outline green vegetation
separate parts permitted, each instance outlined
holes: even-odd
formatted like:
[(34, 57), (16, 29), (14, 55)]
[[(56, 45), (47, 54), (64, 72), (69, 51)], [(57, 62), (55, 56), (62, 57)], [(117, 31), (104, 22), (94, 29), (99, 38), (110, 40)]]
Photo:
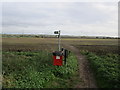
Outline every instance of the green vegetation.
[(120, 79), (119, 81), (120, 77), (120, 73), (119, 62), (120, 55), (116, 54), (112, 54), (114, 53), (110, 54), (100, 55), (100, 52), (97, 56), (97, 54), (86, 51), (83, 50), (82, 52), (81, 50), (82, 54), (86, 55), (90, 63), (91, 68), (93, 69), (94, 75), (95, 76), (97, 81), (98, 87), (103, 88), (119, 88), (120, 86)]
[[(100, 43), (99, 45), (74, 45), (81, 50), (80, 51), (84, 56), (85, 54), (88, 60), (89, 60), (90, 66), (92, 69), (98, 85), (98, 87), (103, 88), (116, 88), (120, 87), (120, 69), (119, 64), (120, 64), (119, 60), (120, 56), (118, 53), (119, 53), (119, 49), (118, 48), (120, 47), (117, 43), (113, 45), (112, 46), (113, 41), (107, 42), (107, 40), (105, 45), (101, 45), (101, 43), (103, 43), (104, 40), (102, 41), (99, 40), (99, 41), (95, 43)], [(118, 41), (119, 40), (115, 41), (118, 42)]]
[[(73, 87), (78, 80), (77, 65), (77, 61), (75, 55), (71, 53), (68, 58), (67, 65), (65, 65), (61, 67), (57, 67), (52, 65), (52, 56), (51, 52), (58, 49), (57, 40), (56, 38), (47, 38), (29, 37), (29, 38), (21, 36), (22, 38), (15, 37), (17, 36), (10, 38), (6, 36), (2, 38), (2, 48), (3, 54), (2, 52), (3, 60), (3, 81), (3, 87), (16, 87), (20, 88), (25, 87), (32, 88), (30, 87), (39, 88), (48, 87), (52, 88), (57, 87)], [(95, 75), (98, 85), (98, 87), (106, 87), (110, 88), (115, 87), (120, 87), (120, 79), (119, 81), (120, 76), (119, 61), (120, 56), (117, 54), (119, 53), (118, 48), (120, 47), (118, 44), (118, 39), (102, 39), (96, 38), (98, 39), (93, 39), (69, 38), (64, 38), (60, 41), (62, 41), (62, 46), (67, 45), (72, 45), (79, 49), (84, 55), (86, 55), (89, 61)]]
[[(113, 45), (112, 46), (112, 41), (110, 42), (105, 42), (109, 45), (75, 45), (75, 47), (79, 48), (82, 54), (86, 55), (86, 56), (89, 61), (90, 65), (92, 69), (98, 85), (98, 87), (103, 88), (116, 88), (120, 87), (120, 79), (119, 81), (120, 75), (120, 70), (119, 66), (120, 62), (119, 61), (120, 55), (117, 53), (119, 53), (119, 49), (118, 49), (120, 46), (117, 45), (119, 44)], [(103, 43), (103, 41), (98, 41), (100, 42), (95, 42), (98, 43)]]
[(42, 51), (38, 52), (3, 52), (3, 88), (60, 88), (69, 87), (73, 87), (76, 82), (77, 76), (78, 75), (77, 71), (78, 67), (77, 66), (77, 62), (76, 58), (74, 54), (70, 53), (69, 57), (67, 60), (67, 64), (62, 66), (53, 66), (53, 63), (52, 54), (48, 52)]

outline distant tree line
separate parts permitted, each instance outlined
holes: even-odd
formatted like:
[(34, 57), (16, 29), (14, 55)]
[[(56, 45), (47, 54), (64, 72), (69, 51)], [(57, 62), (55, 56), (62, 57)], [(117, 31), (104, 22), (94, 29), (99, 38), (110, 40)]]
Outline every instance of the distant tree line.
[[(2, 37), (18, 37), (16, 38), (28, 37), (41, 38), (57, 38), (57, 35), (40, 35), (26, 34), (2, 34)], [(65, 35), (61, 35), (61, 38), (77, 38), (90, 39), (120, 39), (120, 37), (103, 37), (95, 36), (97, 37), (93, 36), (73, 36)]]

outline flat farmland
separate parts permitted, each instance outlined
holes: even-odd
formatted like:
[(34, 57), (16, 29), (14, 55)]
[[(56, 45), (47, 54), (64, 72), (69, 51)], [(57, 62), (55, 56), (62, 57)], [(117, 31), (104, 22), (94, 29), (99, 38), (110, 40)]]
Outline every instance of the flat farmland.
[[(119, 49), (118, 39), (91, 39), (71, 38), (62, 38), (61, 41), (61, 47), (67, 48), (67, 49), (71, 51), (71, 53), (68, 58), (67, 60), (67, 64), (62, 66), (63, 67), (57, 67), (53, 66), (52, 51), (58, 50), (58, 39), (56, 38), (49, 38), (21, 37), (19, 38), (15, 37), (11, 37), (9, 38), (5, 37), (3, 38), (2, 39), (2, 47), (3, 55), (2, 53), (3, 61), (3, 87), (8, 88), (66, 88), (64, 87), (71, 88), (94, 88), (98, 87), (105, 88), (116, 88), (120, 87), (120, 83), (119, 79), (118, 79), (120, 75), (119, 64)], [(91, 76), (91, 74), (90, 67), (93, 71), (93, 76)], [(91, 77), (94, 78), (94, 79), (91, 79)], [(94, 81), (95, 78), (96, 82)], [(82, 56), (83, 59), (81, 59)], [(55, 87), (50, 87), (53, 86)]]
[[(62, 38), (61, 40), (62, 44), (72, 44), (75, 45), (73, 44), (77, 45), (75, 44), (80, 45), (118, 45), (118, 39), (85, 39), (71, 38)], [(5, 43), (8, 44), (24, 44), (22, 43), (29, 44), (57, 44), (57, 39), (55, 38), (2, 38), (2, 41), (4, 45)]]
[[(2, 43), (3, 51), (13, 51), (17, 50), (26, 51), (32, 51), (47, 50), (51, 50), (49, 51), (55, 50), (59, 47), (56, 45), (58, 44), (58, 40), (55, 38), (2, 38)], [(103, 45), (111, 47), (116, 46), (118, 46), (118, 39), (82, 39), (74, 38), (76, 39), (72, 38), (62, 38), (61, 42), (61, 46), (64, 47), (65, 44), (73, 45), (78, 47), (82, 47), (88, 45), (88, 47), (91, 46), (98, 46), (96, 45), (105, 46)]]

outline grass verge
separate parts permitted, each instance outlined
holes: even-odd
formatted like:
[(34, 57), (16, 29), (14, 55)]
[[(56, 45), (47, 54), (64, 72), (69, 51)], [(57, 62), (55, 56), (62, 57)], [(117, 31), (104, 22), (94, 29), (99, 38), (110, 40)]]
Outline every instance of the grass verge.
[(76, 83), (77, 78), (78, 74), (77, 71), (78, 69), (77, 60), (74, 54), (72, 53), (71, 52), (67, 60), (67, 64), (62, 66), (56, 67), (58, 66), (53, 66), (53, 61), (52, 54), (48, 52), (40, 51), (42, 52), (3, 52), (2, 57), (3, 55), (3, 63), (2, 67), (3, 71), (2, 70), (3, 76), (3, 88), (68, 88), (73, 87)]
[(91, 68), (93, 69), (94, 75), (95, 76), (97, 81), (98, 87), (103, 88), (120, 88), (120, 75), (119, 60), (120, 56), (117, 54), (109, 54), (103, 55), (99, 56), (101, 55), (95, 55), (97, 54), (86, 51), (81, 51), (82, 54), (86, 55), (90, 63)]

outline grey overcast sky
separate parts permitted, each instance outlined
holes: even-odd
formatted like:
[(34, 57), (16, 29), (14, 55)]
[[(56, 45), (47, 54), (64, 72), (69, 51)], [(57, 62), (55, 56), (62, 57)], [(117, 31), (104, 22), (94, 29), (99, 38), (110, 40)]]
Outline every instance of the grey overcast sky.
[(72, 35), (91, 36), (118, 36), (118, 3), (116, 2), (3, 2), (2, 5), (2, 33), (10, 33), (15, 34), (15, 33), (34, 34), (53, 34), (54, 30), (61, 30), (62, 34), (65, 35)]

